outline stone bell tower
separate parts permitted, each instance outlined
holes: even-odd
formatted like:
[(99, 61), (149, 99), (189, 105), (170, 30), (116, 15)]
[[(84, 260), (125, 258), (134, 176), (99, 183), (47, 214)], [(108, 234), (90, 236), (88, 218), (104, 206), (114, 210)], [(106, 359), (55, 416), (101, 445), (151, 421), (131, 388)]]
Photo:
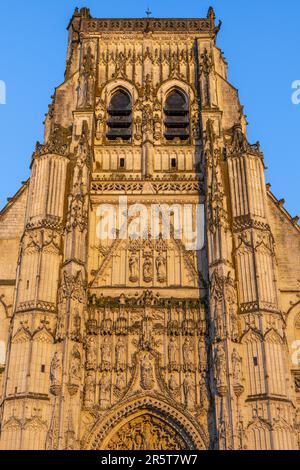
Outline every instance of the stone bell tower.
[[(300, 425), (299, 364), (291, 361), (292, 345), (300, 330), (298, 310), (300, 245), (299, 227), (264, 183), (264, 157), (259, 144), (250, 145), (246, 136), (246, 120), (235, 88), (227, 80), (227, 62), (215, 42), (219, 30), (212, 7), (203, 19), (95, 19), (87, 8), (76, 9), (70, 23), (65, 81), (56, 88), (46, 119), (44, 144), (38, 143), (32, 158), (30, 179), (0, 215), (0, 243), (5, 249), (11, 219), (19, 208), (21, 212), (19, 228), (13, 234), (17, 241), (12, 251), (15, 280), (10, 291), (0, 279), (0, 301), (8, 305), (0, 338), (6, 346), (5, 364), (0, 364), (1, 422), (0, 449), (109, 449), (113, 450), (298, 449)], [(188, 235), (195, 227), (199, 213), (205, 215), (197, 232), (203, 231), (203, 242), (192, 249)], [(158, 208), (159, 215), (155, 233), (144, 221), (153, 221), (153, 207)], [(142, 213), (142, 223), (136, 224), (136, 212)], [(28, 201), (20, 208), (21, 197)], [(170, 235), (165, 237), (166, 224)]]

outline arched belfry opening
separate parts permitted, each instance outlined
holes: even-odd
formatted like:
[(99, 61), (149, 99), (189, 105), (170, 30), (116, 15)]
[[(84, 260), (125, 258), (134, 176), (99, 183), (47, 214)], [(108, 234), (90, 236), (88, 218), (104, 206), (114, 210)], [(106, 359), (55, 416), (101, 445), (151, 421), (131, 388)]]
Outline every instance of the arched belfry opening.
[(131, 97), (128, 92), (122, 89), (118, 89), (113, 95), (110, 102), (108, 109), (108, 121), (107, 123), (108, 127), (107, 136), (108, 140), (114, 140), (121, 139), (127, 141), (131, 139), (132, 133), (132, 101)]
[(168, 95), (166, 99), (164, 108), (165, 122), (164, 120), (165, 128), (165, 136), (167, 140), (172, 140), (178, 138), (183, 141), (187, 140), (190, 134), (189, 129), (189, 103), (185, 93), (178, 89), (173, 89)]

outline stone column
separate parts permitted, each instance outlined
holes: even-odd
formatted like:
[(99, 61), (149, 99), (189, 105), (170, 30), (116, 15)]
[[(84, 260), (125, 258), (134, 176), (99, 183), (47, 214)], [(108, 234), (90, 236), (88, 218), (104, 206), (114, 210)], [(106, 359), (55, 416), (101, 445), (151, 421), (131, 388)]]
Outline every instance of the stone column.
[(258, 144), (249, 145), (241, 125), (237, 124), (231, 129), (227, 144), (227, 156), (232, 212), (232, 227), (234, 235), (234, 250), (238, 281), (239, 311), (242, 327), (241, 343), (243, 344), (243, 353), (246, 364), (245, 373), (247, 388), (247, 405), (249, 409), (248, 425), (246, 433), (246, 446), (249, 448), (282, 450), (295, 448), (296, 442), (292, 431), (294, 412), (290, 397), (291, 378), (287, 367), (288, 361), (285, 333), (285, 324), (279, 303), (274, 242), (268, 221), (267, 198), (264, 171), (263, 155)]
[[(67, 172), (69, 161), (69, 148), (70, 138), (69, 131), (59, 126), (54, 126), (45, 145), (37, 144), (32, 163), (25, 231), (21, 243), (18, 267), (13, 319), (11, 326), (3, 406), (3, 423), (1, 435), (1, 449), (35, 449), (44, 448), (48, 425), (49, 389), (49, 375), (54, 339), (54, 334), (57, 318), (57, 293), (59, 277), (59, 270), (62, 257), (62, 233)], [(13, 433), (12, 426), (16, 429)]]

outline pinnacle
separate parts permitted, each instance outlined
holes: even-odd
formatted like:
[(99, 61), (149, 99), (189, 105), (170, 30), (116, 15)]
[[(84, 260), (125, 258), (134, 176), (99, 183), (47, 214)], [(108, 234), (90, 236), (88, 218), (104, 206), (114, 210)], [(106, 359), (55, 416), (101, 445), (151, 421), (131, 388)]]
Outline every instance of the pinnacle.
[(213, 8), (213, 7), (210, 6), (207, 14), (207, 18), (213, 20), (217, 19), (216, 18), (215, 12)]

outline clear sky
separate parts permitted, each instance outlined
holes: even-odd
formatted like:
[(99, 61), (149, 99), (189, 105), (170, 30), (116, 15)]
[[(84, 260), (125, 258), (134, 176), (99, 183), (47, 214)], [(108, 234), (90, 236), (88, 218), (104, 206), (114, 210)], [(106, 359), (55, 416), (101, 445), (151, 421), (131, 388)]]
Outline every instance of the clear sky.
[(0, 105), (0, 156), (1, 162), (0, 185), (0, 207), (4, 206), (7, 197), (11, 197), (20, 188), (20, 183), (28, 178), (31, 155), (36, 141), (43, 139), (43, 122), (54, 88), (63, 81), (67, 40), (66, 27), (75, 7), (88, 6), (95, 17), (144, 17), (148, 4), (155, 17), (204, 17), (211, 3), (218, 17), (224, 22), (218, 38), (218, 44), (225, 53), (229, 66), (229, 80), (237, 87), (249, 121), (248, 133), (250, 142), (261, 141), (267, 167), (267, 181), (272, 184), (272, 190), (278, 198), (285, 198), (287, 208), (293, 216), (300, 212), (299, 194), (300, 178), (300, 105), (291, 104), (292, 82), (300, 79), (300, 0), (253, 0), (249, 1), (241, 0), (117, 0), (111, 1), (87, 0), (83, 2), (76, 0), (2, 0), (0, 10), (1, 19), (0, 38), (0, 80), (5, 81), (7, 89), (7, 105)]

